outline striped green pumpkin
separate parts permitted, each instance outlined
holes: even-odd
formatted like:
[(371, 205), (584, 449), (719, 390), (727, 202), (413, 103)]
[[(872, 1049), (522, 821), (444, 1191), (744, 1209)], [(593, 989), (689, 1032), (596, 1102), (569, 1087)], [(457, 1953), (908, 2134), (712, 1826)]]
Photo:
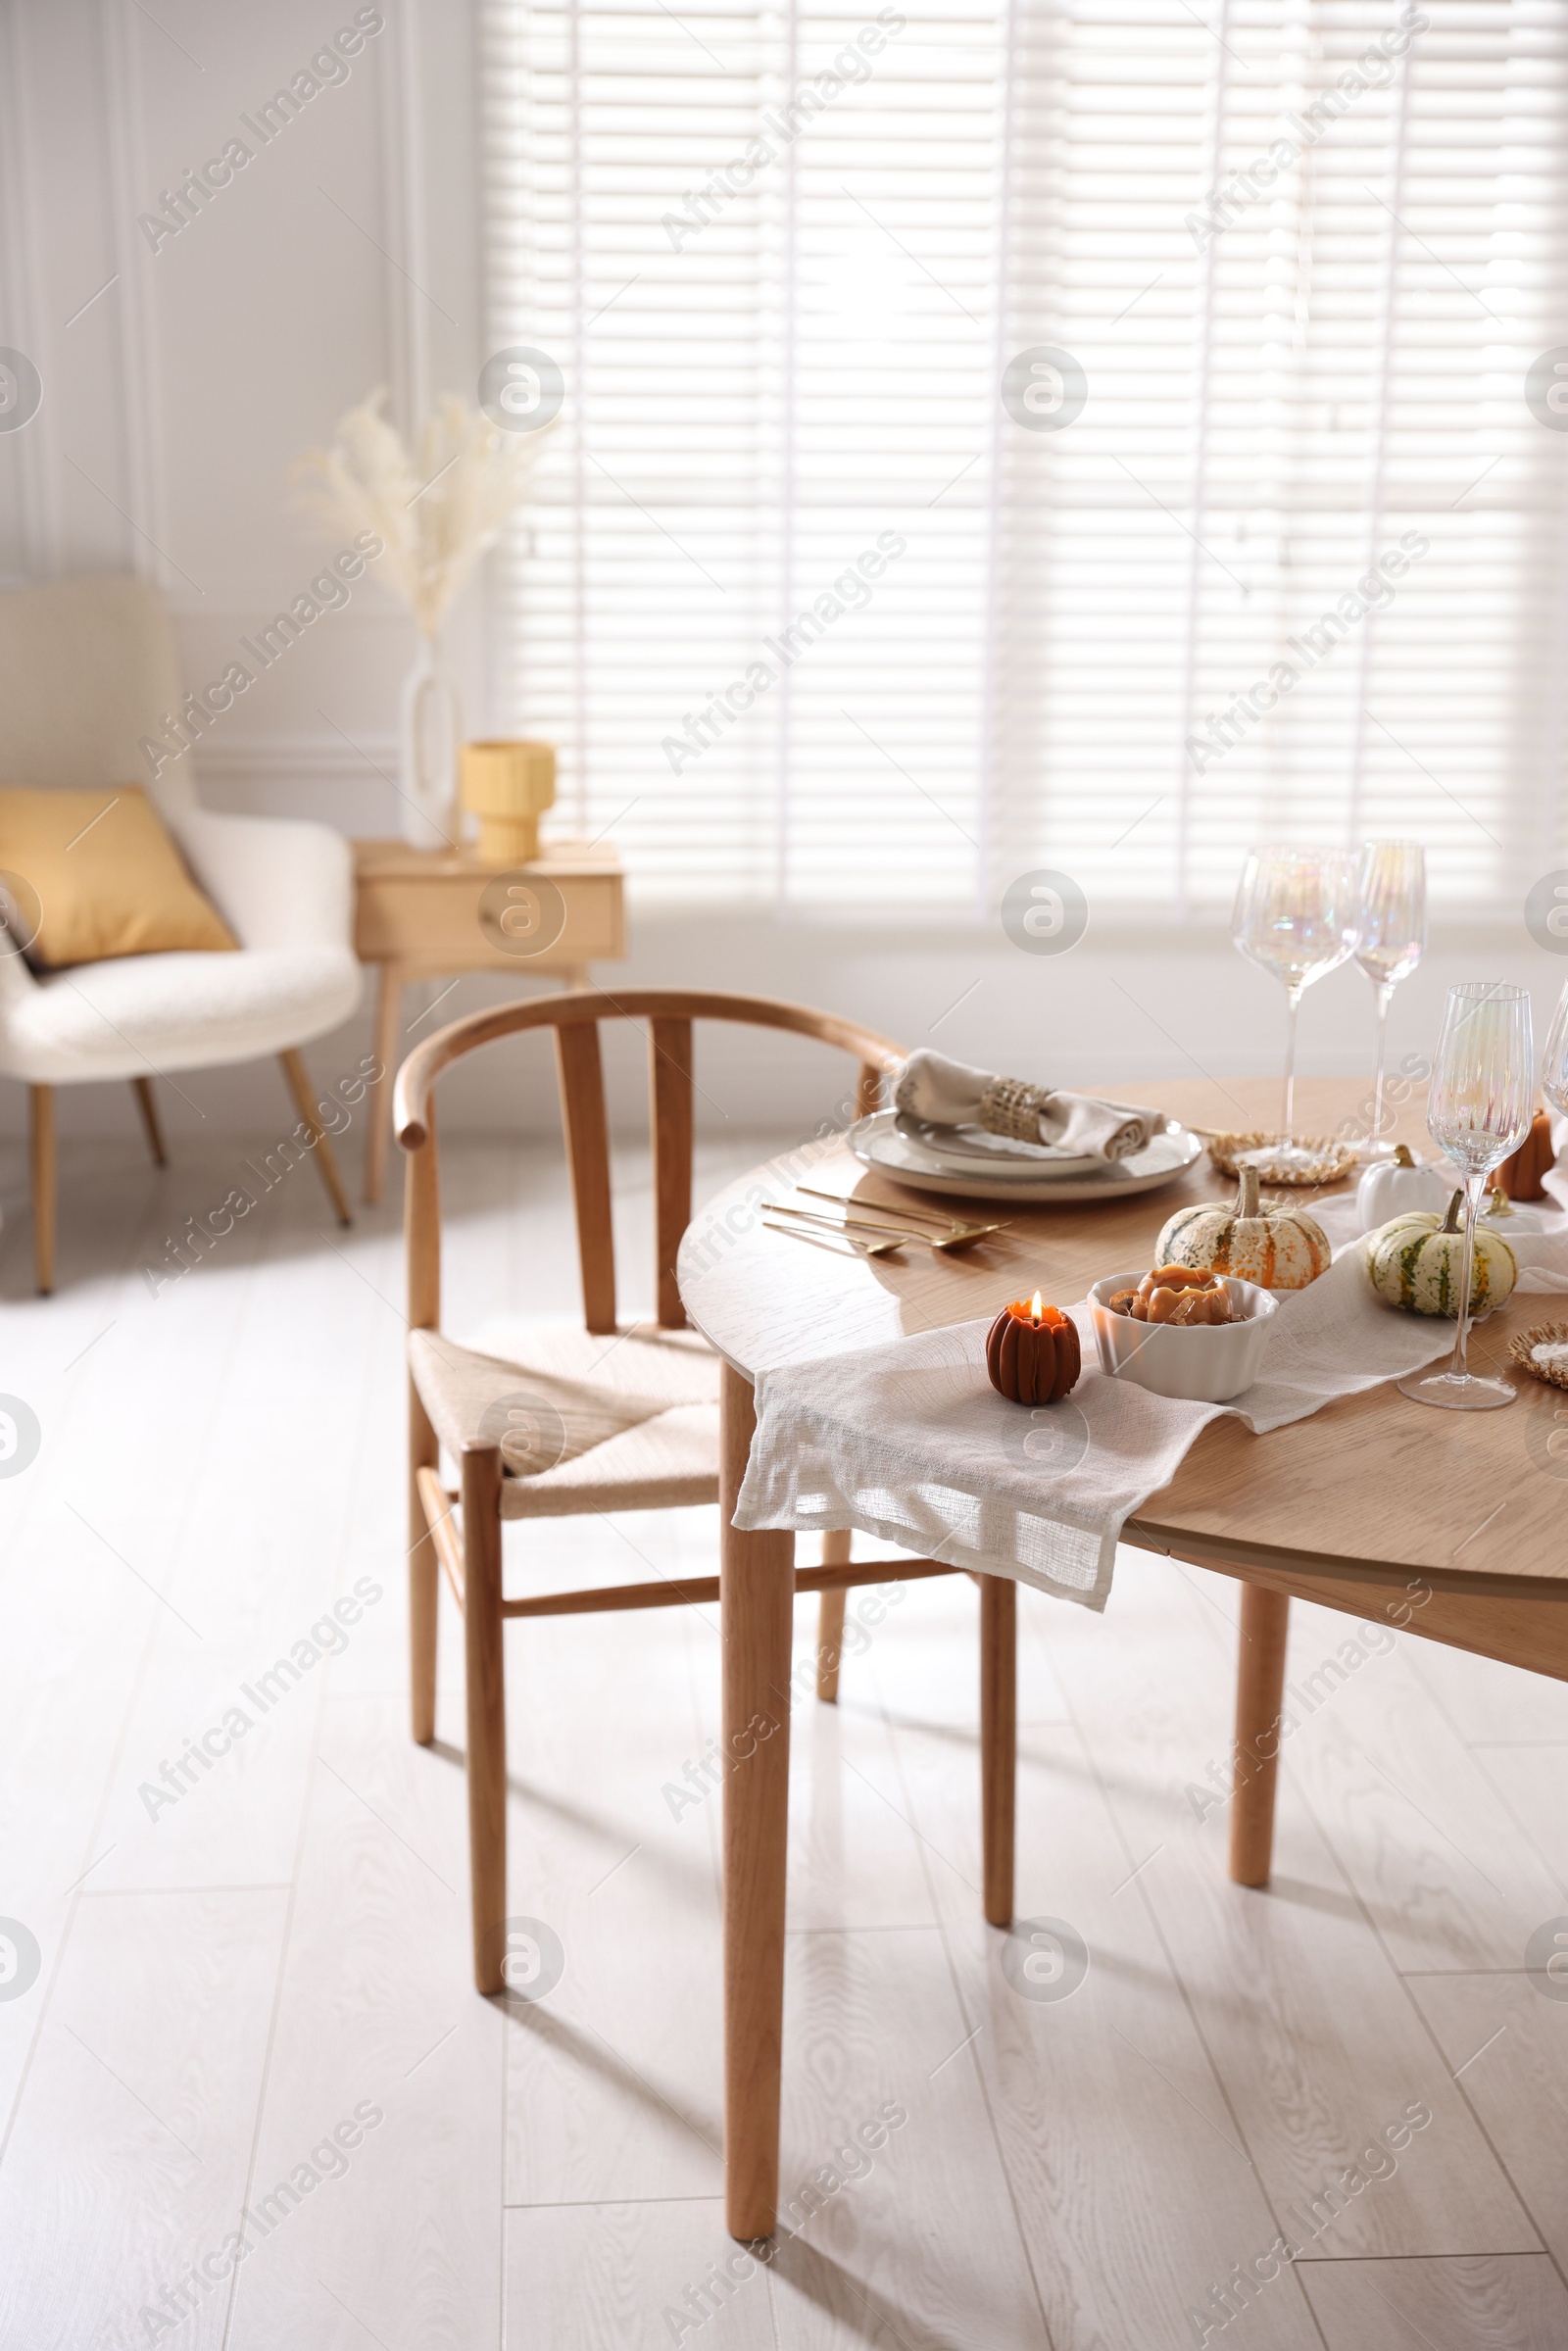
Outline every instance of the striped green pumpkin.
[[(1392, 1220), (1365, 1237), (1362, 1246), (1369, 1276), (1378, 1295), (1393, 1305), (1421, 1314), (1457, 1318), (1463, 1255), (1462, 1193), (1454, 1193), (1445, 1218), (1428, 1211), (1410, 1211)], [(1498, 1234), (1478, 1225), (1471, 1282), (1471, 1309), (1477, 1316), (1505, 1301), (1516, 1285), (1518, 1266), (1513, 1249)]]

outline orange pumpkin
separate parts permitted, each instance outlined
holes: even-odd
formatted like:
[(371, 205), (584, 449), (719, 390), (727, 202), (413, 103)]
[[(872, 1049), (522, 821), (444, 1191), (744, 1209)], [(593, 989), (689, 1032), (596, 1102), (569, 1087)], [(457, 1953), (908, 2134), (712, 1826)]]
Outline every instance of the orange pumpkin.
[(998, 1314), (988, 1334), (986, 1347), (987, 1374), (994, 1389), (1006, 1399), (1033, 1407), (1052, 1403), (1070, 1393), (1082, 1370), (1079, 1332), (1071, 1319), (1054, 1306), (1041, 1304), (1038, 1293), (1032, 1302), (1014, 1301)]
[(1548, 1115), (1543, 1110), (1537, 1112), (1529, 1132), (1519, 1149), (1497, 1168), (1492, 1180), (1493, 1185), (1501, 1188), (1512, 1201), (1530, 1201), (1545, 1198), (1543, 1175), (1551, 1169), (1555, 1160)]

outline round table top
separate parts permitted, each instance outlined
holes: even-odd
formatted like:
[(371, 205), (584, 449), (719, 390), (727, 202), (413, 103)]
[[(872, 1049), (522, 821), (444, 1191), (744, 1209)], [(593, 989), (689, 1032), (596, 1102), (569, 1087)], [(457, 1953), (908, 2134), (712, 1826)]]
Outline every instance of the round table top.
[[(1227, 1415), (1203, 1429), (1171, 1484), (1145, 1503), (1127, 1529), (1129, 1541), (1322, 1574), (1422, 1574), (1440, 1588), (1539, 1592), (1544, 1583), (1568, 1589), (1568, 1445), (1547, 1441), (1568, 1427), (1568, 1395), (1523, 1376), (1505, 1357), (1509, 1336), (1563, 1311), (1549, 1296), (1517, 1296), (1471, 1334), (1471, 1368), (1513, 1376), (1521, 1393), (1511, 1408), (1466, 1415), (1422, 1407), (1387, 1384), (1259, 1438)], [(762, 1225), (762, 1200), (832, 1209), (793, 1194), (797, 1183), (868, 1202), (944, 1203), (862, 1166), (834, 1136), (784, 1152), (733, 1182), (696, 1212), (681, 1247), (677, 1277), (688, 1317), (723, 1357), (746, 1376), (984, 1316), (1038, 1287), (1050, 1302), (1070, 1306), (1102, 1275), (1148, 1265), (1162, 1223), (1183, 1202), (1234, 1198), (1234, 1186), (1204, 1157), (1170, 1186), (1115, 1203), (1032, 1207), (954, 1201), (963, 1216), (1008, 1216), (1010, 1227), (956, 1256), (918, 1249), (872, 1261), (825, 1235), (817, 1246)], [(1113, 1086), (1114, 1099), (1155, 1105), (1187, 1123), (1237, 1130), (1273, 1128), (1279, 1114), (1278, 1081), (1234, 1080)], [(1365, 1098), (1364, 1081), (1298, 1080), (1297, 1130), (1327, 1135)], [(1403, 1111), (1406, 1141), (1431, 1154), (1416, 1102)]]

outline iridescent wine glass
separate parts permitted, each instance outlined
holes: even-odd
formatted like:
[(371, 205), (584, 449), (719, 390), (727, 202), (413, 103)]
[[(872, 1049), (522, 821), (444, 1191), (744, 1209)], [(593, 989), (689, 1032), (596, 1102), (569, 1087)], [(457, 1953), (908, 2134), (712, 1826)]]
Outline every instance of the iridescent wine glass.
[(1358, 913), (1355, 960), (1372, 981), (1376, 992), (1376, 1041), (1374, 1101), (1370, 1133), (1356, 1155), (1364, 1163), (1394, 1156), (1395, 1146), (1384, 1137), (1384, 1095), (1388, 1010), (1395, 987), (1417, 967), (1426, 945), (1426, 883), (1424, 850), (1418, 843), (1375, 840), (1363, 845), (1358, 875)]
[(1232, 917), (1232, 939), (1243, 955), (1274, 975), (1286, 988), (1288, 1008), (1282, 1133), (1278, 1142), (1245, 1155), (1266, 1177), (1313, 1172), (1319, 1155), (1298, 1147), (1294, 1140), (1294, 1091), (1298, 1010), (1304, 988), (1348, 959), (1355, 944), (1357, 907), (1355, 860), (1346, 852), (1263, 846), (1250, 853), (1238, 887)]
[(1451, 988), (1428, 1101), (1428, 1126), (1433, 1138), (1458, 1170), (1464, 1193), (1465, 1216), (1456, 1337), (1452, 1360), (1446, 1371), (1412, 1373), (1396, 1383), (1403, 1394), (1421, 1402), (1452, 1409), (1490, 1409), (1512, 1404), (1517, 1392), (1509, 1381), (1470, 1374), (1467, 1363), (1476, 1224), (1488, 1174), (1516, 1150), (1530, 1129), (1535, 1109), (1536, 1080), (1529, 991), (1499, 982), (1466, 982)]

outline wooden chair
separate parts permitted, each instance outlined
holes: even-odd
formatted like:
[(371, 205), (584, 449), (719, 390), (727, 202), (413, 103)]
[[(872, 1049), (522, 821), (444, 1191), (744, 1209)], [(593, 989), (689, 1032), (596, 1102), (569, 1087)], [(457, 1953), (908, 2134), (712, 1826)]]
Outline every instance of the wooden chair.
[[(455, 1022), (426, 1041), (403, 1064), (396, 1081), (393, 1123), (410, 1160), (407, 1194), (412, 1724), (415, 1740), (428, 1744), (434, 1733), (438, 1576), (444, 1570), (465, 1619), (468, 1802), (475, 1982), (483, 1993), (503, 1989), (507, 1829), (503, 1624), (510, 1619), (717, 1600), (717, 1576), (507, 1599), (502, 1592), (502, 1527), (507, 1519), (718, 1501), (718, 1360), (687, 1324), (675, 1279), (676, 1253), (691, 1213), (693, 1020), (701, 1016), (812, 1037), (857, 1057), (857, 1112), (876, 1107), (882, 1077), (904, 1057), (890, 1042), (838, 1017), (783, 1002), (693, 992), (583, 992), (518, 1002)], [(586, 1329), (550, 1333), (509, 1359), (481, 1355), (440, 1334), (439, 1178), (432, 1087), (449, 1065), (495, 1041), (544, 1026), (555, 1030), (564, 1123), (574, 1200)], [(656, 1198), (657, 1323), (623, 1330), (616, 1318), (609, 1150), (598, 1029), (606, 1016), (645, 1024), (649, 1047)], [(1013, 1585), (988, 1576), (981, 1581), (983, 1777), (987, 1825), (987, 1916), (1007, 1918), (1012, 1904)], [(849, 1534), (825, 1536), (822, 1566), (797, 1571), (796, 1592), (821, 1594), (816, 1696), (835, 1700), (847, 1588), (871, 1582), (958, 1572), (936, 1559), (853, 1565)], [(441, 1443), (461, 1464), (461, 1489), (445, 1489), (438, 1468)]]

